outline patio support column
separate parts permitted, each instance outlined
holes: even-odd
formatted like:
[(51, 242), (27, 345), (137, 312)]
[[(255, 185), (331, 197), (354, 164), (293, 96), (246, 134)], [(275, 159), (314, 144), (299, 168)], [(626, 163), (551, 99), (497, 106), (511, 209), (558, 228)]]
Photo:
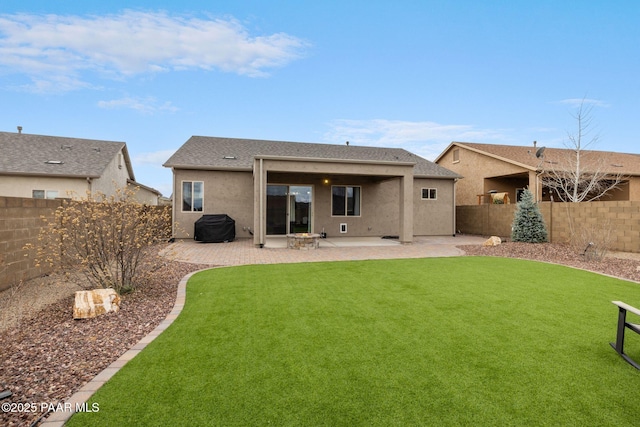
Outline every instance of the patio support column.
[(266, 197), (267, 173), (263, 158), (254, 158), (253, 176), (254, 186), (253, 184), (254, 194), (254, 211), (253, 220), (254, 236), (253, 234), (254, 245), (259, 246), (265, 244), (266, 232), (265, 228), (266, 224)]
[(413, 176), (411, 172), (400, 177), (399, 205), (399, 239), (401, 243), (411, 243), (413, 239)]
[(542, 197), (542, 187), (539, 176), (536, 171), (529, 171), (529, 190), (533, 193), (535, 202), (541, 201)]

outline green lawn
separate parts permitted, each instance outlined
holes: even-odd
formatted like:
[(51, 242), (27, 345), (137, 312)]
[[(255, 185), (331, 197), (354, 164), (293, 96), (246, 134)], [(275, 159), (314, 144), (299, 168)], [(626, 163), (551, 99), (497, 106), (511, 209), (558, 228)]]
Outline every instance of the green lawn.
[[(549, 426), (637, 425), (640, 418), (640, 372), (629, 366), (608, 344), (615, 339), (617, 308), (610, 302), (617, 299), (640, 307), (640, 285), (569, 268), (521, 260), (475, 257), (418, 259), (249, 266), (211, 270), (194, 275), (188, 283), (186, 307), (175, 323), (95, 394), (91, 401), (99, 403), (99, 412), (74, 415), (69, 426), (285, 425), (300, 426), (482, 425)], [(628, 334), (628, 352), (640, 359), (640, 335)]]

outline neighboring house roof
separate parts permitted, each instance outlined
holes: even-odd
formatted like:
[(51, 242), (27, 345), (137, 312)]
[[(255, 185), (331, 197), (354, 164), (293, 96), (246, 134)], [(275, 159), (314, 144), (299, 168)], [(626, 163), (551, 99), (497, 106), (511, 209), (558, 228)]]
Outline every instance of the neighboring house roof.
[[(567, 148), (563, 149), (544, 147), (543, 158), (536, 157), (536, 153), (542, 146), (522, 146), (487, 144), (463, 142), (452, 142), (435, 161), (438, 162), (445, 153), (455, 146), (470, 150), (532, 170), (550, 169), (554, 166), (558, 166), (564, 163), (573, 150)], [(596, 164), (601, 171), (606, 173), (627, 175), (631, 176), (640, 175), (640, 154), (621, 153), (605, 151), (581, 150), (581, 160), (584, 164), (584, 169), (588, 170), (590, 165)]]
[(14, 175), (99, 178), (112, 160), (122, 150), (125, 164), (131, 179), (135, 180), (128, 152), (124, 142), (119, 142), (95, 140), (16, 133), (0, 132), (0, 175)]
[(286, 158), (350, 161), (387, 162), (410, 163), (414, 164), (414, 176), (434, 178), (444, 178), (453, 179), (461, 176), (445, 168), (407, 151), (399, 148), (385, 148), (358, 146), (292, 142), (212, 137), (192, 136), (175, 154), (168, 159), (164, 166), (180, 169), (227, 170), (252, 170), (254, 159), (261, 156), (274, 156)]
[(127, 184), (131, 185), (150, 192), (157, 195), (158, 196), (162, 196), (161, 192), (151, 187), (142, 184), (133, 180), (129, 179), (127, 179)]

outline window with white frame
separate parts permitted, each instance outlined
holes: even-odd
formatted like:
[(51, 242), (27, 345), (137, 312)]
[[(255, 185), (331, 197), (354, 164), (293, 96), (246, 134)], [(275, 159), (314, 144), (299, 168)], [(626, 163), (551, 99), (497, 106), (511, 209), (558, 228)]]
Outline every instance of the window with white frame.
[(204, 194), (203, 190), (204, 184), (202, 181), (182, 181), (182, 212), (199, 212), (203, 211), (203, 200)]
[(56, 190), (32, 190), (32, 196), (33, 198), (44, 199), (54, 199), (58, 197), (58, 191)]
[(437, 190), (434, 188), (422, 188), (422, 199), (425, 200), (433, 200), (437, 199)]
[(361, 200), (361, 187), (357, 186), (332, 186), (332, 216), (360, 216)]

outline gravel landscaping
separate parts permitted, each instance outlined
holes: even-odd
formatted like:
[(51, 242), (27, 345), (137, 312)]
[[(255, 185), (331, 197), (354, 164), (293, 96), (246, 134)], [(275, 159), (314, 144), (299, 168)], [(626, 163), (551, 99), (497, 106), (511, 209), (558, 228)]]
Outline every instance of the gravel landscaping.
[[(0, 295), (0, 307), (4, 308), (0, 328), (0, 391), (9, 390), (14, 394), (1, 402), (56, 404), (66, 399), (156, 327), (172, 309), (175, 299), (177, 286), (181, 278), (190, 272), (211, 266), (166, 261), (155, 273), (153, 279), (138, 291), (123, 297), (120, 312), (86, 320), (72, 320), (73, 292), (81, 288), (77, 279), (71, 280), (59, 275), (53, 275), (27, 282), (15, 294), (7, 290)], [(615, 254), (602, 260), (588, 260), (581, 254), (564, 245), (549, 244), (504, 243), (497, 247), (459, 246), (469, 255), (512, 257), (558, 263), (640, 282), (640, 260), (635, 255)], [(44, 411), (0, 413), (0, 426), (28, 426), (42, 416)]]
[[(55, 405), (64, 401), (154, 329), (170, 312), (175, 302), (177, 286), (182, 277), (191, 272), (212, 266), (173, 262), (167, 262), (153, 274), (153, 279), (139, 291), (123, 296), (119, 312), (107, 314), (94, 319), (76, 320), (72, 318), (73, 295), (75, 291), (81, 289), (79, 277), (72, 280), (57, 274), (33, 280), (21, 286), (18, 293), (11, 295), (9, 290), (0, 294), (0, 303), (3, 308), (11, 302), (20, 306), (19, 315), (5, 316), (4, 322), (6, 327), (0, 331), (0, 392), (9, 390), (14, 394), (1, 402), (35, 404), (36, 411), (31, 411), (32, 407), (14, 408), (24, 410), (8, 413), (0, 410), (0, 426), (29, 426), (46, 412), (39, 410), (42, 403)], [(30, 305), (29, 300), (37, 300), (36, 307), (46, 307), (38, 311)], [(43, 302), (47, 297), (51, 303), (47, 306)]]
[(533, 244), (517, 242), (508, 242), (497, 246), (487, 247), (476, 245), (458, 246), (469, 255), (477, 255), (519, 258), (560, 264), (608, 275), (637, 282), (640, 282), (640, 254), (611, 252), (601, 259), (590, 259), (589, 254), (585, 256), (581, 250), (574, 249), (567, 245), (546, 243), (538, 244)]

